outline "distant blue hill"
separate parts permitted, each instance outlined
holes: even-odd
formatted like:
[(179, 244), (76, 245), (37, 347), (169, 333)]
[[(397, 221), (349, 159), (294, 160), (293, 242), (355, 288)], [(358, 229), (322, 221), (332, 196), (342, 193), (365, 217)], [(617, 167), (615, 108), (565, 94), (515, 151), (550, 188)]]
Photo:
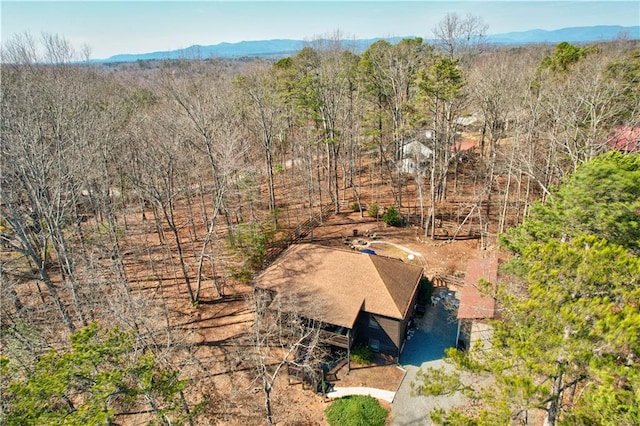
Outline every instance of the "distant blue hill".
[(521, 32), (514, 32), (487, 36), (488, 42), (496, 44), (526, 44), (549, 43), (558, 43), (563, 42), (576, 43), (593, 42), (613, 40), (621, 35), (625, 35), (630, 39), (640, 39), (640, 26), (627, 27), (619, 26), (592, 26), (588, 27), (576, 27), (566, 28), (550, 31), (537, 29)]
[(300, 40), (280, 39), (273, 40), (249, 41), (244, 41), (236, 43), (223, 43), (207, 46), (195, 45), (187, 48), (169, 51), (162, 51), (138, 54), (119, 54), (100, 61), (101, 62), (127, 62), (141, 60), (157, 60), (191, 58), (208, 58), (213, 56), (218, 57), (228, 58), (250, 56), (276, 56), (281, 55), (286, 56), (301, 50), (304, 46), (304, 42)]
[[(130, 62), (141, 60), (156, 60), (190, 58), (207, 58), (212, 57), (229, 58), (252, 57), (283, 57), (292, 55), (300, 51), (308, 43), (302, 40), (280, 39), (273, 40), (245, 41), (234, 43), (223, 43), (206, 46), (196, 45), (183, 49), (135, 54), (121, 54), (94, 61), (101, 63)], [(629, 39), (640, 39), (640, 26), (629, 27), (615, 26), (569, 27), (553, 31), (537, 30), (491, 35), (487, 37), (488, 43), (503, 45), (515, 45), (564, 42), (579, 43), (612, 40), (624, 33)], [(361, 52), (376, 41), (384, 39), (394, 44), (403, 38), (416, 36), (407, 36), (403, 37), (362, 39), (344, 42), (353, 43), (354, 51)]]
[[(224, 42), (219, 44), (206, 46), (196, 45), (187, 48), (168, 51), (162, 51), (138, 54), (120, 54), (101, 60), (96, 60), (95, 62), (107, 63), (120, 62), (128, 62), (140, 60), (153, 60), (218, 57), (223, 58), (256, 57), (283, 57), (292, 55), (298, 52), (309, 43), (302, 40), (282, 39), (246, 41), (235, 43)], [(354, 51), (364, 51), (369, 46), (382, 38), (375, 38), (371, 39), (345, 40), (346, 45), (352, 44)], [(391, 43), (396, 43), (404, 37), (383, 38)]]

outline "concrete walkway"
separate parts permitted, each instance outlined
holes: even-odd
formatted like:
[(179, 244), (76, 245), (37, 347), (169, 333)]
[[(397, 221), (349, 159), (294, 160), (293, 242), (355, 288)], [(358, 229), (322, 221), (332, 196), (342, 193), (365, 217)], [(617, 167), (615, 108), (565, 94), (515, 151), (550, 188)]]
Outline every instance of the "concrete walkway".
[(415, 380), (417, 372), (421, 366), (423, 370), (430, 368), (439, 369), (441, 368), (450, 373), (453, 367), (442, 360), (432, 360), (424, 363), (419, 367), (411, 365), (406, 366), (407, 373), (394, 401), (392, 405), (393, 418), (392, 422), (392, 426), (428, 426), (433, 425), (428, 413), (437, 408), (441, 408), (447, 410), (464, 404), (468, 399), (458, 392), (452, 394), (440, 396), (411, 396), (410, 383)]
[(339, 398), (350, 395), (368, 395), (373, 397), (377, 399), (384, 400), (390, 403), (392, 403), (395, 397), (395, 392), (384, 390), (372, 388), (362, 387), (336, 387), (333, 391), (327, 393), (327, 397), (334, 399)]

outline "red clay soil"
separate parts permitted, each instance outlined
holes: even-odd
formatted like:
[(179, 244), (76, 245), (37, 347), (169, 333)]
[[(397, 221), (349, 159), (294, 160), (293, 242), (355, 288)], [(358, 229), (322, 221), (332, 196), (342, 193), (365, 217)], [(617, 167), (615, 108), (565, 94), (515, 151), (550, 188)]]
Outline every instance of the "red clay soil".
[[(249, 286), (228, 282), (227, 299), (218, 299), (212, 282), (205, 282), (202, 293), (204, 302), (195, 307), (190, 304), (184, 283), (172, 273), (172, 268), (158, 268), (155, 277), (150, 274), (148, 264), (134, 264), (141, 269), (129, 271), (131, 277), (138, 277), (140, 286), (146, 288), (150, 297), (161, 297), (170, 307), (172, 324), (183, 329), (190, 342), (194, 344), (190, 359), (182, 360), (182, 375), (192, 383), (187, 396), (190, 402), (198, 402), (201, 392), (213, 394), (212, 409), (201, 424), (242, 425), (264, 424), (263, 396), (259, 383), (252, 381), (252, 371), (240, 362), (242, 347), (242, 338), (246, 336), (252, 321), (252, 312), (249, 305), (242, 297), (250, 292)], [(417, 257), (409, 261), (407, 251), (400, 249), (396, 244), (423, 256), (426, 276), (437, 274), (453, 275), (464, 271), (467, 259), (479, 252), (479, 241), (471, 240), (450, 242), (426, 240), (417, 232), (417, 228), (394, 228), (356, 212), (350, 211), (329, 217), (324, 225), (314, 230), (314, 243), (345, 248), (344, 237), (356, 243), (373, 248), (378, 254), (398, 258), (418, 264), (422, 261)], [(326, 425), (324, 412), (329, 402), (298, 384), (289, 384), (286, 375), (282, 373), (272, 394), (274, 415), (277, 425)], [(337, 386), (366, 386), (395, 391), (399, 387), (404, 372), (394, 365), (355, 366), (348, 375), (344, 368), (338, 372)], [(152, 231), (142, 234), (138, 243), (145, 245), (150, 251), (148, 258), (156, 258), (158, 265), (167, 261), (166, 253), (155, 252), (152, 247), (157, 247), (157, 237)], [(129, 241), (128, 250), (141, 249), (135, 242)], [(359, 235), (353, 238), (355, 229)], [(375, 233), (375, 241), (370, 237)]]

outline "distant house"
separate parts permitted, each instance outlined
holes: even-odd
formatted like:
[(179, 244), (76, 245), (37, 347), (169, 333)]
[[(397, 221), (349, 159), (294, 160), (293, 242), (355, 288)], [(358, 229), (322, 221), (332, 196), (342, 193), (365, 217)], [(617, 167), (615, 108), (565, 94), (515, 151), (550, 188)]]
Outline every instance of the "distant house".
[(475, 259), (469, 260), (463, 286), (460, 292), (460, 301), (457, 315), (458, 323), (458, 336), (457, 341), (465, 347), (470, 348), (477, 344), (481, 347), (488, 345), (492, 334), (492, 329), (486, 320), (493, 319), (497, 316), (496, 302), (494, 298), (486, 293), (486, 289), (482, 289), (483, 283), (491, 290), (497, 283), (497, 275), (498, 263), (496, 258), (489, 259)]
[(435, 131), (432, 129), (427, 129), (425, 130), (424, 131), (424, 135), (427, 140), (429, 140), (433, 139), (435, 135)]
[(300, 302), (295, 310), (298, 314), (324, 323), (324, 341), (333, 346), (349, 350), (355, 344), (367, 344), (373, 351), (399, 357), (407, 332), (408, 323), (413, 314), (419, 285), (423, 272), (422, 268), (396, 259), (310, 244), (292, 245), (281, 257), (263, 271), (254, 281), (255, 288), (271, 291), (277, 297), (296, 296)]
[(459, 125), (460, 126), (467, 127), (472, 125), (478, 121), (478, 119), (475, 115), (472, 115), (464, 117), (459, 117), (455, 119), (455, 124)]
[(631, 153), (636, 153), (640, 152), (640, 127), (620, 126), (613, 129), (613, 130), (607, 137), (607, 145), (610, 149), (614, 149), (622, 152)]
[(413, 140), (403, 145), (403, 150), (402, 161), (400, 167), (403, 173), (415, 173), (426, 168), (427, 164), (427, 160), (431, 158), (433, 154), (433, 151), (418, 140)]

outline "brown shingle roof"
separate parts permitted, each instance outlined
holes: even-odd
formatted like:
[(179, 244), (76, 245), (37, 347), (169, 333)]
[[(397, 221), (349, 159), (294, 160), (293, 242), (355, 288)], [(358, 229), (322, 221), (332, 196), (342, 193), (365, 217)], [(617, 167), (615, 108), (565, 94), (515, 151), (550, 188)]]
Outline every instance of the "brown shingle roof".
[(496, 313), (496, 304), (494, 298), (483, 293), (478, 289), (479, 281), (483, 279), (494, 285), (497, 284), (497, 277), (498, 261), (494, 257), (493, 259), (471, 259), (468, 263), (463, 287), (461, 291), (460, 299), (460, 303), (457, 316), (458, 319), (487, 319), (495, 317)]
[(313, 303), (302, 303), (299, 312), (304, 315), (331, 324), (352, 328), (360, 310), (397, 319), (404, 319), (422, 274), (422, 268), (414, 265), (407, 264), (399, 260), (310, 244), (301, 244), (290, 247), (281, 257), (258, 276), (254, 282), (256, 287), (275, 290), (279, 296), (292, 295), (313, 301)]

